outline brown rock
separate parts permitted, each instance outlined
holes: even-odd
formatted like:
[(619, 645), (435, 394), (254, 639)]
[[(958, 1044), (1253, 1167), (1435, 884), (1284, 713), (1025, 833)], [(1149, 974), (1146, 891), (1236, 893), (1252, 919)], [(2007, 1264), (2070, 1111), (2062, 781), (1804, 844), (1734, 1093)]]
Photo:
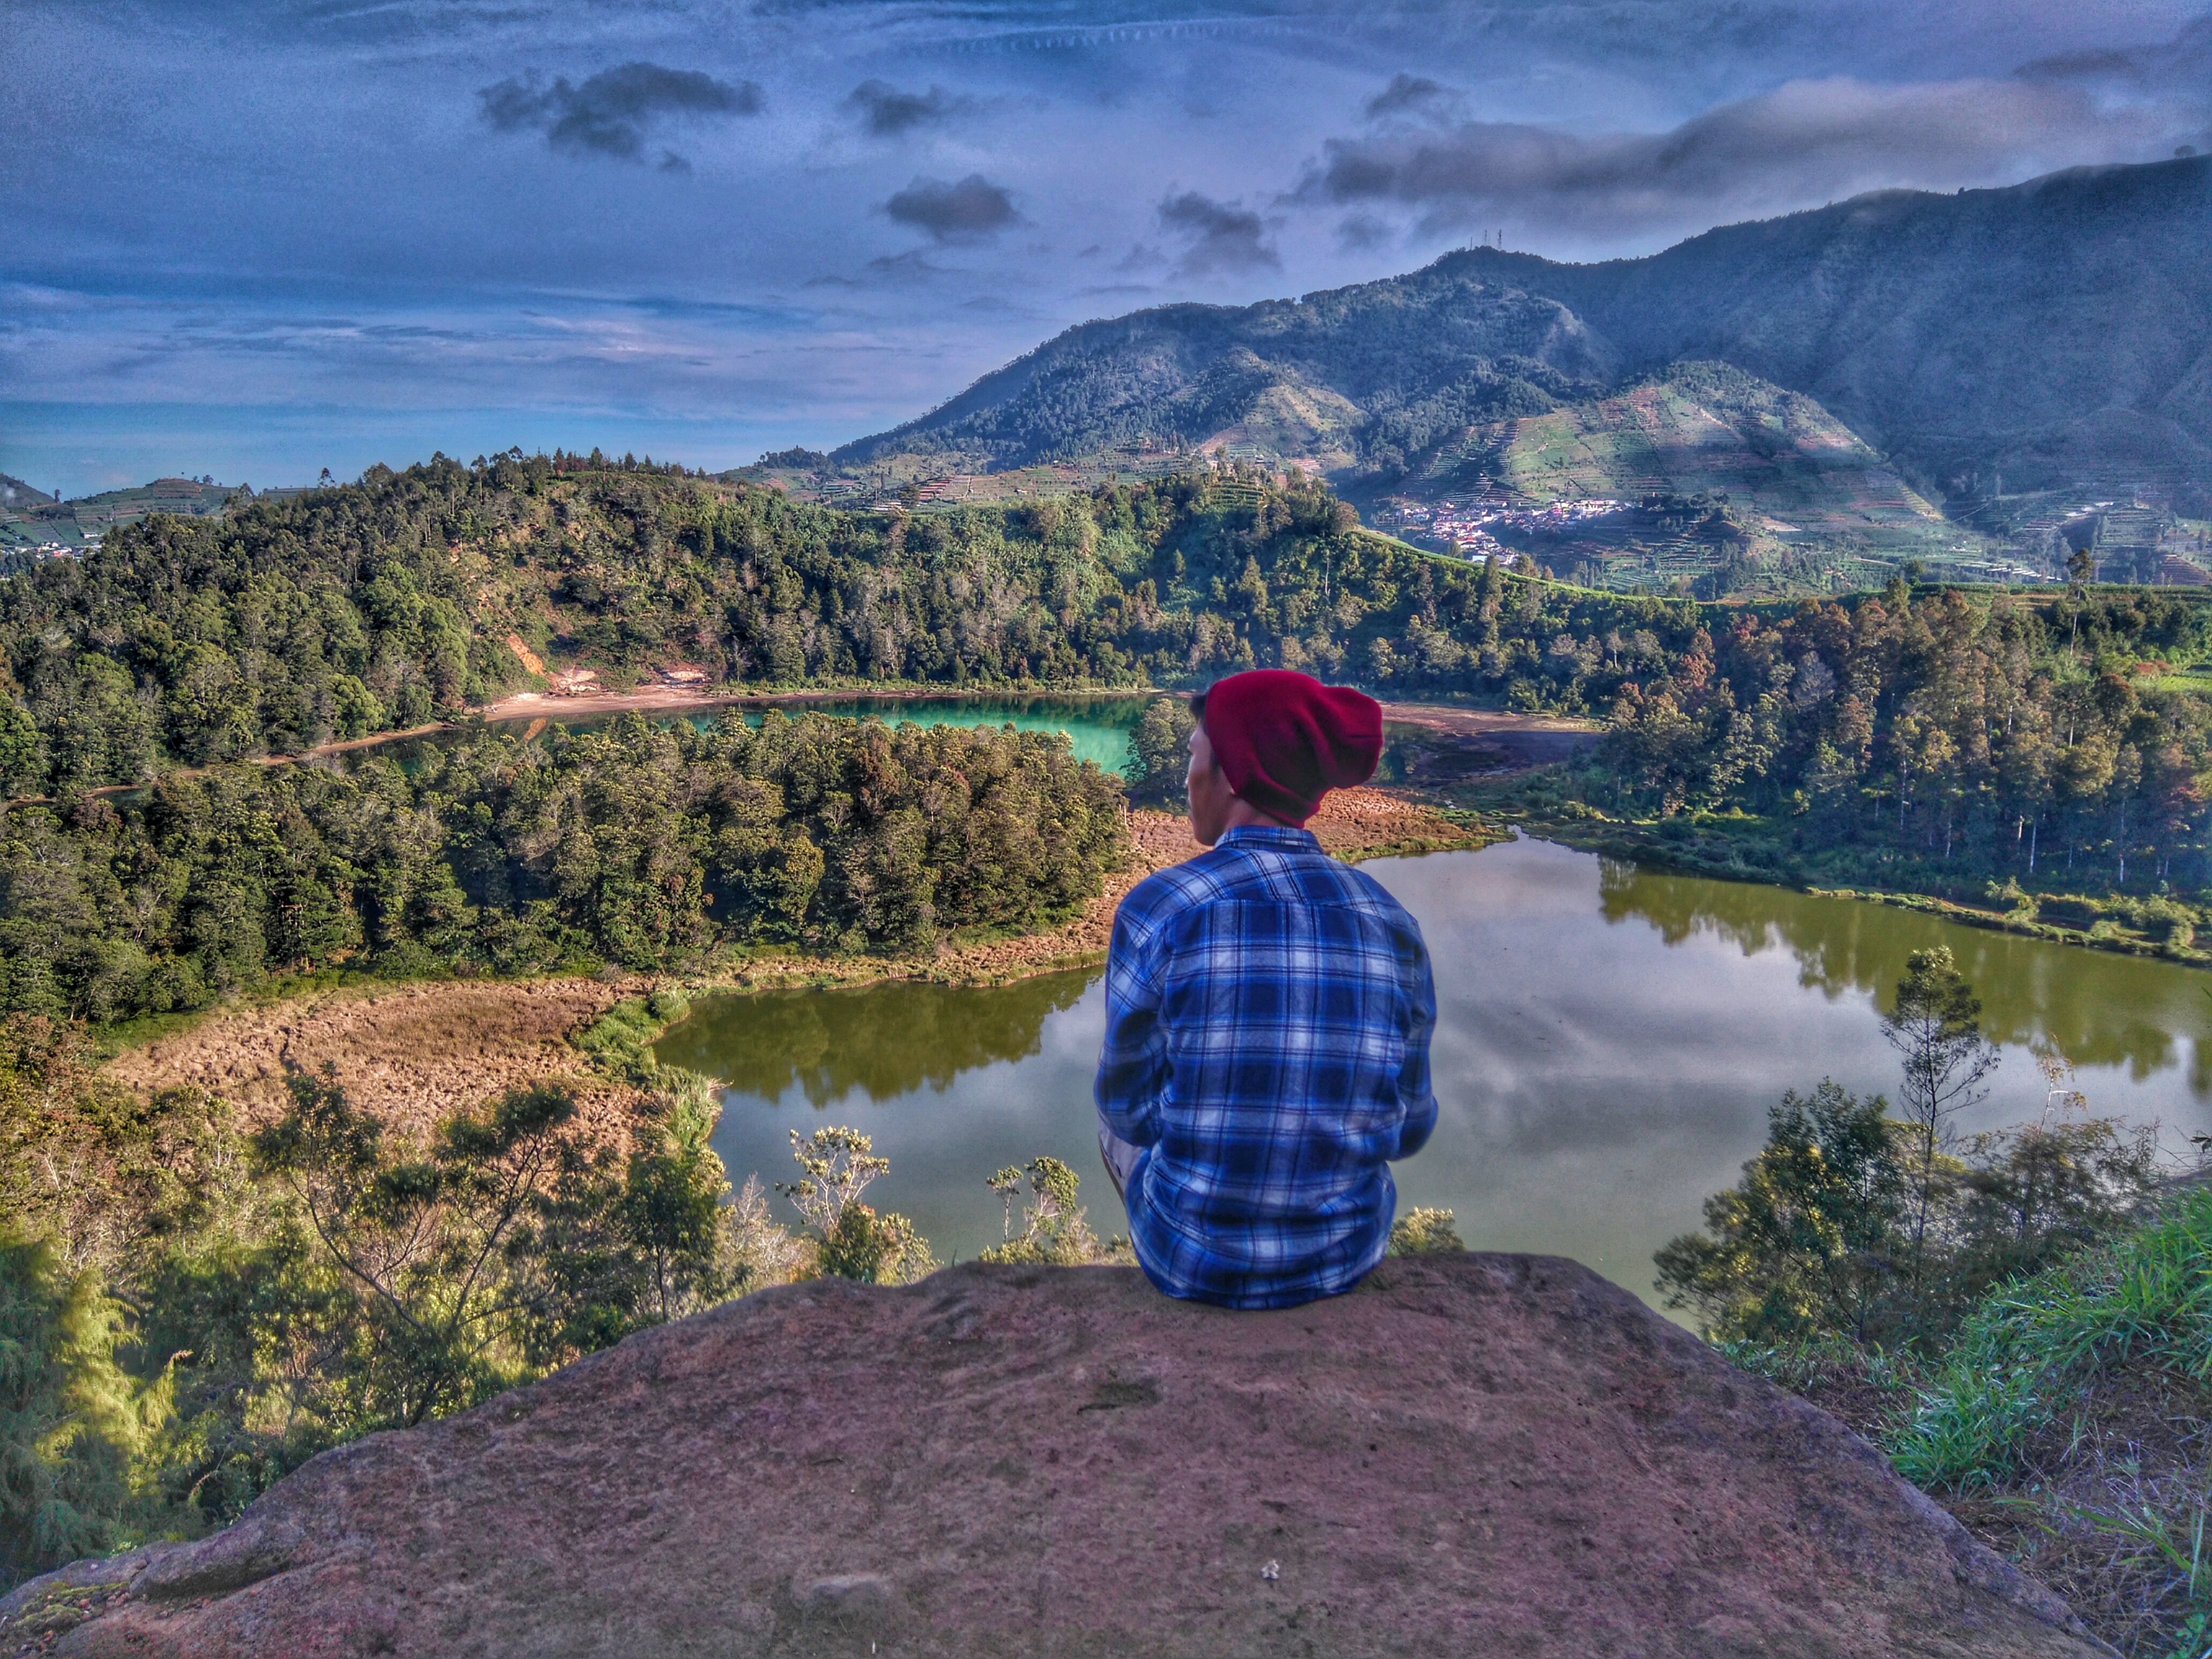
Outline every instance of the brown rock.
[(823, 1282), (780, 1288), (640, 1337), (459, 1418), (328, 1453), (278, 1486), (231, 1532), (150, 1560), (129, 1593), (60, 1635), (56, 1655), (321, 1659), (341, 1655), (599, 1656), (1837, 1656), (2081, 1659), (2097, 1652), (2058, 1603), (1978, 1545), (1830, 1416), (1729, 1366), (1621, 1290), (1563, 1260), (1474, 1254), (1389, 1262), (1352, 1295), (1285, 1313), (1234, 1314), (1165, 1300), (1129, 1270), (956, 1267), (904, 1291)]

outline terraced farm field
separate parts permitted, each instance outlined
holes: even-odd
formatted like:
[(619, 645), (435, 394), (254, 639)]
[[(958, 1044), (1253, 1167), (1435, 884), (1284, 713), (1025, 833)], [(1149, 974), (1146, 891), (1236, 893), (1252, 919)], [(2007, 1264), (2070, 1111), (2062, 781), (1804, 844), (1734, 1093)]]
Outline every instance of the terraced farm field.
[(1885, 464), (1884, 458), (1815, 401), (1722, 365), (1686, 364), (1622, 393), (1518, 421), (1499, 455), (1501, 482), (1538, 501), (1565, 497), (1726, 492), (1731, 500), (1756, 508), (1772, 533), (1922, 530), (1941, 522), (1941, 514)]

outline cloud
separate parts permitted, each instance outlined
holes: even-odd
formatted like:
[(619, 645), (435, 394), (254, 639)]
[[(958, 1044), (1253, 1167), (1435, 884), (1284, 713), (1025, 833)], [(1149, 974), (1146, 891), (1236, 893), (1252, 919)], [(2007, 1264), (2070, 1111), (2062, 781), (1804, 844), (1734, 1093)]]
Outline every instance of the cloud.
[[(700, 71), (675, 70), (637, 60), (594, 75), (577, 85), (558, 77), (548, 87), (538, 75), (512, 77), (478, 90), (483, 118), (498, 131), (543, 131), (551, 149), (642, 161), (647, 131), (667, 118), (686, 116), (735, 116), (757, 113), (763, 102), (760, 88), (750, 82), (725, 82)], [(663, 149), (658, 163), (663, 171), (689, 172), (690, 162), (674, 151)]]
[(2023, 79), (2081, 82), (2139, 95), (2179, 92), (2203, 100), (2208, 79), (2212, 79), (2212, 14), (2188, 22), (2172, 41), (2161, 45), (2126, 48), (2095, 48), (2051, 55), (2025, 65), (2016, 72)]
[(1384, 89), (1368, 101), (1364, 111), (1370, 121), (1400, 116), (1443, 117), (1455, 109), (1460, 101), (1458, 94), (1436, 81), (1401, 71)]
[(1977, 80), (1887, 87), (1841, 77), (1791, 82), (1766, 94), (1718, 106), (1665, 133), (1580, 133), (1527, 125), (1477, 122), (1330, 141), (1289, 199), (1306, 205), (1359, 206), (1393, 203), (1424, 209), (1431, 230), (1509, 214), (1553, 226), (1620, 230), (1695, 228), (1727, 216), (1798, 208), (1879, 187), (1942, 188), (2003, 182), (2066, 166), (2166, 155), (2177, 137), (2193, 137), (2202, 114), (2145, 104), (2102, 108), (2078, 88), (2051, 81)]
[(1163, 231), (1184, 239), (1186, 246), (1176, 271), (1184, 276), (1239, 273), (1261, 269), (1282, 269), (1278, 251), (1265, 240), (1265, 224), (1258, 213), (1231, 203), (1219, 202), (1195, 191), (1186, 191), (1160, 202), (1157, 211)]
[(919, 177), (882, 204), (882, 210), (896, 222), (921, 229), (939, 243), (975, 241), (988, 238), (1021, 221), (1006, 191), (975, 173), (955, 183)]
[(974, 107), (974, 100), (933, 84), (925, 94), (902, 90), (880, 79), (871, 79), (856, 87), (843, 102), (871, 135), (878, 137), (896, 137), (916, 129), (939, 125)]
[(932, 264), (919, 249), (896, 255), (879, 256), (869, 261), (865, 269), (870, 276), (879, 281), (900, 283), (919, 282), (950, 273), (945, 268)]
[(1392, 240), (1392, 228), (1386, 222), (1372, 214), (1355, 213), (1340, 222), (1335, 232), (1339, 246), (1347, 252), (1367, 252), (1383, 246)]

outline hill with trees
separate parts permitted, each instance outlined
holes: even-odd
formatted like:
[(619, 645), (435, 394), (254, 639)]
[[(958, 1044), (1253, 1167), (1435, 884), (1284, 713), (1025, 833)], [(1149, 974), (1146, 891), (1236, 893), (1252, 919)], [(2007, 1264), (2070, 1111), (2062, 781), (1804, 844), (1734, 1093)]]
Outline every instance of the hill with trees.
[[(98, 551), (0, 581), (0, 775), (16, 795), (54, 795), (60, 822), (77, 823), (80, 792), (415, 726), (544, 679), (533, 669), (586, 664), (617, 686), (677, 660), (701, 665), (710, 689), (916, 684), (988, 690), (1197, 685), (1245, 665), (1295, 666), (1399, 699), (1451, 698), (1609, 720), (1613, 733), (1596, 767), (1572, 785), (1596, 809), (1674, 821), (1749, 811), (1777, 836), (1743, 874), (1820, 863), (1827, 875), (1956, 894), (1996, 881), (2140, 893), (2206, 885), (2207, 781), (2212, 781), (2212, 708), (2188, 670), (2212, 657), (2212, 611), (2174, 590), (2085, 588), (2013, 594), (1891, 587), (1838, 600), (1745, 607), (1605, 593), (1426, 553), (1369, 532), (1322, 487), (1217, 470), (1054, 501), (934, 514), (845, 512), (793, 502), (776, 490), (641, 471), (567, 472), (548, 459), (505, 457), (470, 468), (447, 460), (209, 520), (156, 519), (113, 532)], [(22, 915), (52, 865), (23, 805), (6, 818), (12, 883), (0, 906)], [(161, 953), (167, 898), (128, 922), (137, 948)]]
[(1678, 361), (1717, 361), (1816, 400), (1923, 488), (2053, 488), (2093, 477), (2176, 481), (2200, 493), (2212, 478), (2212, 157), (2081, 170), (1958, 196), (1887, 191), (1780, 219), (1718, 228), (1650, 257), (1577, 266), (1484, 247), (1455, 252), (1403, 276), (1239, 308), (1178, 304), (1074, 327), (918, 420), (836, 452), (848, 466), (910, 453), (981, 468), (1071, 458), (1141, 441), (1164, 447), (1242, 441), (1316, 460), (1341, 483), (1422, 477), (1474, 428), (1586, 402)]

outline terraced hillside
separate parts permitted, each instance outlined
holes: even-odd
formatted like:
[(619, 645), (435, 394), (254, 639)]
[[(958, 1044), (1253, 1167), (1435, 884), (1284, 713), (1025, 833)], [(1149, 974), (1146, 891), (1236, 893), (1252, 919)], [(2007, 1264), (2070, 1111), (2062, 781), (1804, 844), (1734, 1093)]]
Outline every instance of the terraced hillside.
[(1772, 531), (1925, 527), (1942, 515), (1887, 465), (1886, 458), (1815, 401), (1722, 364), (1684, 363), (1608, 397), (1581, 402), (1504, 424), (1482, 463), (1498, 483), (1539, 502), (1564, 498), (1722, 492), (1757, 507)]
[[(119, 525), (134, 523), (158, 512), (182, 517), (206, 516), (220, 513), (234, 494), (234, 488), (183, 477), (161, 478), (147, 484), (61, 501), (16, 480), (0, 477), (0, 550), (55, 544), (76, 550)], [(5, 493), (12, 486), (18, 493), (13, 500)]]

